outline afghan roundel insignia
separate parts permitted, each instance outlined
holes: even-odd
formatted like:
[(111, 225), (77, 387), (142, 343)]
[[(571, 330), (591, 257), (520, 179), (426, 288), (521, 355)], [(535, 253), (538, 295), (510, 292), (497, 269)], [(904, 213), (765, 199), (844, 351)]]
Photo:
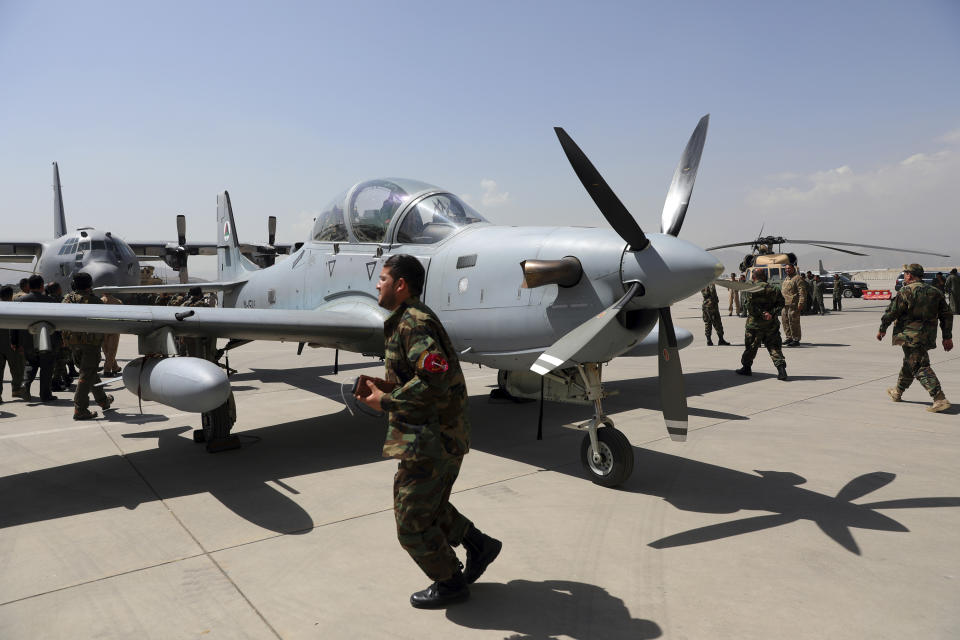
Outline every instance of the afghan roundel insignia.
[(441, 355), (434, 353), (425, 353), (420, 356), (416, 367), (430, 373), (446, 373), (449, 369), (449, 363)]

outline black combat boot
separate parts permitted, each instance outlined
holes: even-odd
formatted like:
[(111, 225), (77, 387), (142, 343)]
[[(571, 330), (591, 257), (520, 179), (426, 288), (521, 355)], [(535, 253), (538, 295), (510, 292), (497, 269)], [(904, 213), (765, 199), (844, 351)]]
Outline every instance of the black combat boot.
[(424, 590), (416, 592), (410, 596), (410, 602), (413, 607), (424, 609), (442, 607), (468, 599), (470, 594), (467, 583), (462, 572), (459, 568), (451, 578), (441, 581), (436, 581)]
[(481, 576), (487, 567), (496, 559), (502, 548), (502, 542), (478, 531), (475, 526), (471, 525), (463, 541), (463, 545), (467, 552), (467, 560), (464, 575), (466, 582), (472, 584)]
[(730, 346), (730, 343), (725, 340), (722, 335), (720, 335), (718, 341), (718, 345), (721, 346)]
[(711, 338), (711, 337), (708, 336), (706, 340), (707, 347), (708, 346), (713, 346), (713, 342)]
[(750, 365), (744, 365), (734, 372), (740, 375), (749, 376), (753, 375), (752, 374), (752, 370)]
[(788, 379), (786, 371), (785, 363), (777, 366), (778, 375), (777, 376), (778, 380), (786, 381)]

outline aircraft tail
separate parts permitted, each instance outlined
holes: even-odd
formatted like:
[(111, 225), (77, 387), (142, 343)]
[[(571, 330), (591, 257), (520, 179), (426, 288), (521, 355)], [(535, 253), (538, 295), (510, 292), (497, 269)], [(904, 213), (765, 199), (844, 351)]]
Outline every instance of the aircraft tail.
[(821, 258), (819, 261), (818, 259), (819, 275), (823, 276), (828, 275), (830, 275), (828, 271), (824, 269), (824, 266)]
[(237, 235), (229, 193), (225, 191), (217, 196), (217, 220), (218, 224), (217, 235), (218, 281), (230, 281), (244, 279), (245, 275), (258, 269), (257, 265), (242, 255)]
[(54, 238), (59, 238), (67, 234), (67, 230), (63, 205), (61, 185), (57, 163), (53, 162), (53, 168), (54, 214)]

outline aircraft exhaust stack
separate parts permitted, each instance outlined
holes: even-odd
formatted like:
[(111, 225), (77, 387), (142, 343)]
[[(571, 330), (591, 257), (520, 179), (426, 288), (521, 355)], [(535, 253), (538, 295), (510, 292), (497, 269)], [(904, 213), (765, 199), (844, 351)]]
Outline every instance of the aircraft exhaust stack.
[(132, 393), (137, 394), (142, 400), (153, 401), (187, 412), (200, 413), (211, 411), (222, 405), (229, 397), (230, 385), (225, 371), (215, 364), (203, 359), (188, 357), (166, 358), (138, 358), (130, 362), (124, 367), (122, 375), (125, 387)]
[(583, 269), (579, 260), (571, 255), (559, 260), (525, 260), (520, 263), (524, 276), (522, 288), (534, 288), (551, 284), (556, 284), (562, 287), (571, 287), (576, 285), (580, 280), (583, 274)]

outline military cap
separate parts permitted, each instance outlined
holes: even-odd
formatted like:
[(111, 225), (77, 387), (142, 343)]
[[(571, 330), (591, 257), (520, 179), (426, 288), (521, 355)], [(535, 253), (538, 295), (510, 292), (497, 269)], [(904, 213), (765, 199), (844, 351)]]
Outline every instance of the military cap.
[(924, 268), (920, 264), (914, 263), (904, 265), (903, 270), (906, 273), (910, 273), (915, 276), (922, 278), (924, 274)]

